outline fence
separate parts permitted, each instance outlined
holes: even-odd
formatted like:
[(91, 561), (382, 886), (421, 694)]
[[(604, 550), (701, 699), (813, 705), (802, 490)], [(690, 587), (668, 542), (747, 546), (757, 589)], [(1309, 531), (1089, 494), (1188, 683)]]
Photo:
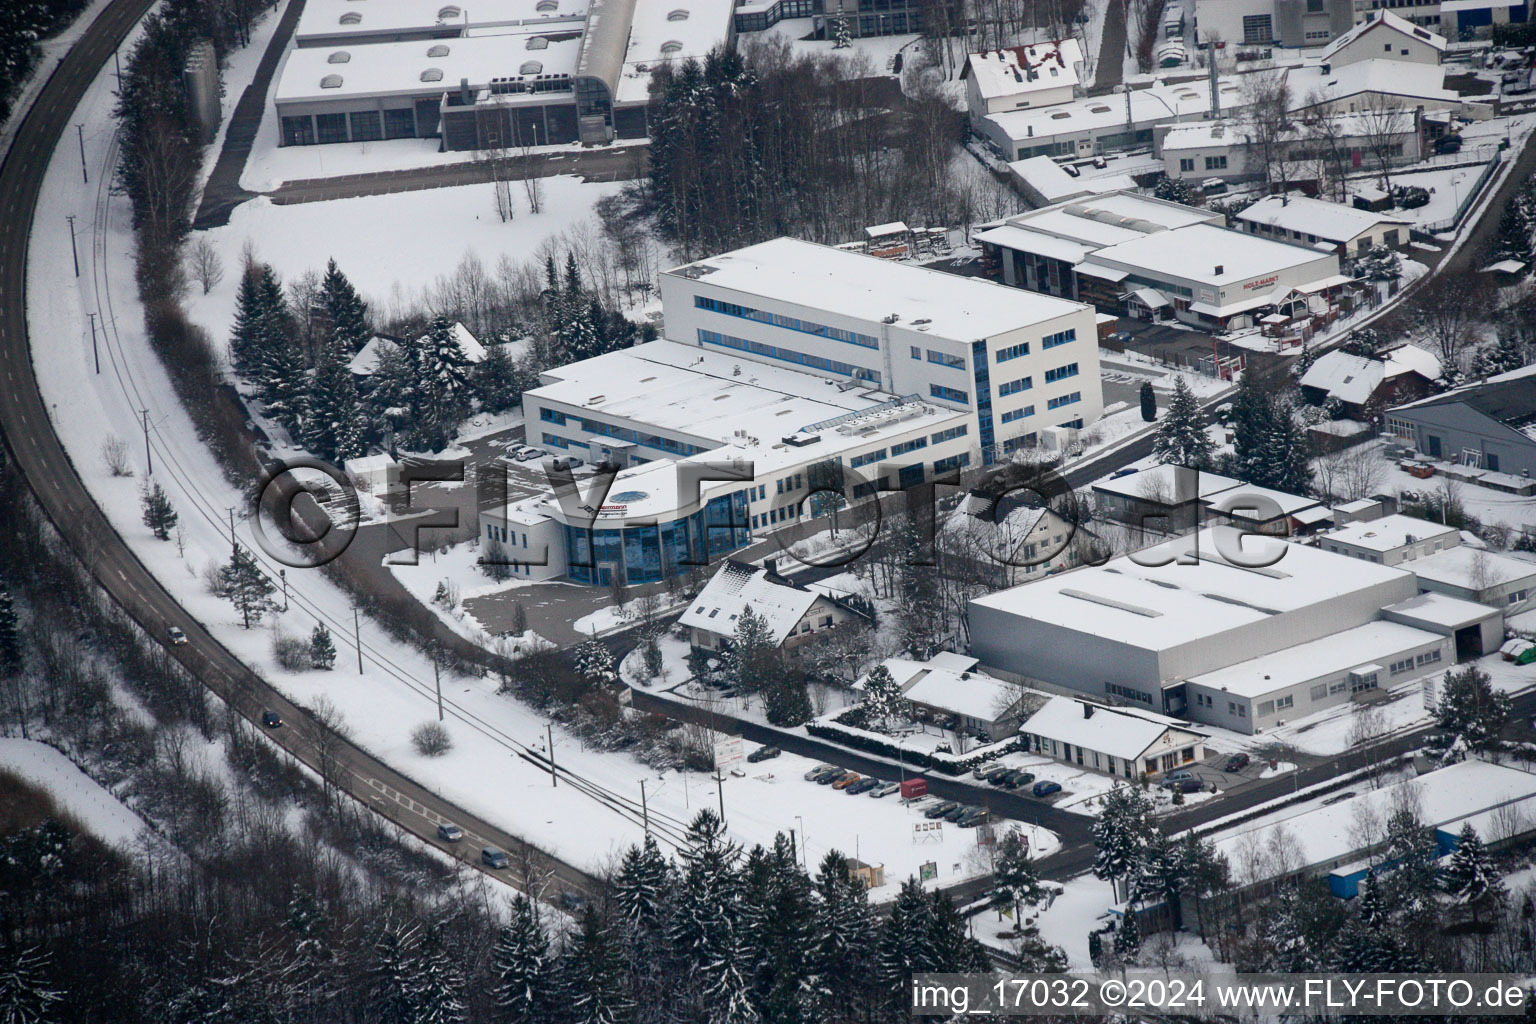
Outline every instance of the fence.
[(1410, 229), (1410, 237), (1416, 240), (1432, 242), (1436, 234), (1447, 231), (1453, 231), (1459, 228), (1469, 212), (1480, 197), (1483, 189), (1497, 171), (1504, 158), (1504, 150), (1496, 149), (1491, 158), (1468, 189), (1466, 195), (1462, 197), (1453, 216), (1440, 221), (1421, 224)]

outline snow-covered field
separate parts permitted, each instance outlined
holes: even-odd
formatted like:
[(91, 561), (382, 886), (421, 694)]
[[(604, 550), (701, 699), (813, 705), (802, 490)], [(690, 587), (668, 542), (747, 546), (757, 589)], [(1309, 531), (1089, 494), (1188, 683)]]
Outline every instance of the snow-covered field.
[(59, 806), (104, 841), (112, 845), (131, 845), (147, 826), (141, 818), (118, 800), (112, 793), (88, 777), (59, 751), (39, 741), (16, 738), (0, 738), (0, 768), (10, 771), (49, 793)]
[(596, 200), (619, 191), (623, 183), (584, 183), (574, 176), (543, 178), (544, 200), (539, 214), (530, 214), (520, 192), (513, 195), (519, 211), (510, 223), (497, 218), (492, 184), (469, 185), (350, 199), (279, 206), (262, 197), (237, 207), (228, 225), (205, 233), (222, 254), (226, 269), (225, 280), (207, 296), (192, 295), (188, 312), (220, 339), (228, 334), (238, 282), (239, 254), (248, 242), (259, 260), (270, 263), (285, 281), (310, 270), (322, 271), (332, 257), (363, 296), (373, 304), (395, 309), (407, 304), (438, 277), (451, 274), (465, 253), (473, 253), (492, 276), (503, 254), (517, 264), (536, 257), (544, 240), (585, 223)]

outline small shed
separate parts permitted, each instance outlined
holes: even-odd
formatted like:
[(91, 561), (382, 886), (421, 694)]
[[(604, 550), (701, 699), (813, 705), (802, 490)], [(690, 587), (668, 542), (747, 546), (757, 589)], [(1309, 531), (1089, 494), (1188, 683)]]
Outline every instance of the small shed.
[(387, 452), (348, 460), (343, 464), (346, 474), (358, 491), (381, 497), (396, 489), (400, 479), (400, 467), (398, 462)]

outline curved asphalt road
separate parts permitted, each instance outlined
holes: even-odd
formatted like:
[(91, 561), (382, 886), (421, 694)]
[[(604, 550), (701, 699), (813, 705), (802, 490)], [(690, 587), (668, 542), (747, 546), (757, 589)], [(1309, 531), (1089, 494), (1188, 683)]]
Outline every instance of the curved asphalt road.
[[(190, 642), (167, 649), (187, 670), (248, 719), (258, 724), (264, 710), (278, 711), (287, 725), (268, 732), (280, 746), (318, 772), (323, 764), (339, 789), (411, 832), (479, 867), (479, 849), (494, 845), (511, 853), (515, 865), (510, 872), (485, 872), (507, 882), (518, 872), (519, 853), (527, 853), (541, 876), (554, 876), (554, 888), (593, 891), (597, 881), (578, 869), (560, 863), (513, 836), (428, 791), (345, 740), (327, 732), (232, 655), (180, 607), (118, 537), (76, 473), (51, 424), (32, 369), (26, 312), (27, 256), (32, 222), (47, 164), (78, 103), (108, 58), (152, 4), (152, 0), (116, 0), (105, 7), (58, 65), (18, 127), (13, 143), (0, 166), (0, 367), (0, 425), (12, 457), (54, 525), (105, 590), (149, 634), (164, 641), (167, 623), (182, 624)], [(454, 821), (467, 832), (463, 842), (453, 845), (436, 842), (436, 826), (441, 821)], [(555, 896), (541, 887), (534, 895)]]

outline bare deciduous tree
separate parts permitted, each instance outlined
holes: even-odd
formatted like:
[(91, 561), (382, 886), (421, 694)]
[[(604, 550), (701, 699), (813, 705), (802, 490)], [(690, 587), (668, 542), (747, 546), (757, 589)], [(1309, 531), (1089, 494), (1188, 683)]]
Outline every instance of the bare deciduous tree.
[(108, 436), (101, 444), (100, 453), (104, 466), (112, 477), (132, 477), (133, 473), (128, 456), (128, 445), (123, 439), (113, 436)]
[(1405, 136), (1411, 126), (1413, 117), (1399, 98), (1375, 93), (1366, 96), (1357, 115), (1366, 146), (1376, 164), (1381, 187), (1385, 189), (1390, 188), (1389, 169), (1391, 161), (1402, 154)]
[(214, 246), (206, 237), (199, 237), (187, 248), (186, 259), (190, 276), (201, 286), (204, 296), (223, 280), (224, 272), (222, 262)]

